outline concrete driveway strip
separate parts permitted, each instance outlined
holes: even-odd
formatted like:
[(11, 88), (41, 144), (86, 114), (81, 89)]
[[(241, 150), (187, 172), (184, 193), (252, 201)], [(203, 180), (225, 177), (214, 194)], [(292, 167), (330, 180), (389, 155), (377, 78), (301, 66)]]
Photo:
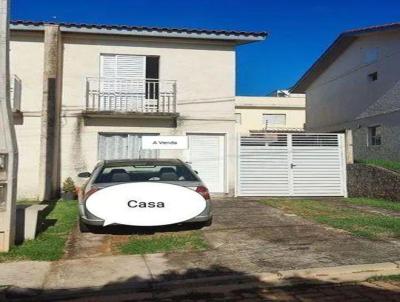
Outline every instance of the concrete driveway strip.
[(110, 287), (126, 287), (135, 288), (137, 284), (144, 285), (151, 280), (151, 275), (146, 265), (142, 256), (115, 256), (77, 259), (55, 262), (43, 287), (45, 289), (57, 290), (61, 289), (90, 288), (94, 288), (99, 287), (103, 288)]
[(223, 199), (214, 201), (214, 222), (211, 227), (203, 229), (203, 234), (211, 246), (211, 250), (176, 254), (165, 254), (163, 264), (179, 271), (185, 268), (198, 268), (200, 273), (204, 273), (205, 268), (218, 267), (210, 271), (226, 271), (246, 273), (274, 272), (282, 270), (288, 270), (318, 267), (327, 267), (396, 261), (400, 258), (399, 245), (395, 242), (376, 241), (355, 237), (343, 231), (326, 227), (306, 220), (300, 217), (286, 214), (280, 210), (250, 200), (238, 198), (234, 199)]
[(17, 287), (32, 289), (41, 289), (47, 277), (50, 272), (51, 266), (51, 262), (27, 261), (22, 261), (18, 262), (2, 263), (0, 265), (0, 285), (9, 285)]

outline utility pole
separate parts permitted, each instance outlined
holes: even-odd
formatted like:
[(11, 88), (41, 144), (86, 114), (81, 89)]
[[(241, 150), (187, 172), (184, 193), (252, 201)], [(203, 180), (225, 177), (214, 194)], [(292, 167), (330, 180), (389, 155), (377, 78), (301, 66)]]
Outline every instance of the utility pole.
[(17, 172), (18, 166), (18, 154), (16, 138), (10, 100), (10, 86), (9, 63), (9, 0), (0, 0), (0, 251), (8, 251), (15, 241), (15, 227), (16, 205)]

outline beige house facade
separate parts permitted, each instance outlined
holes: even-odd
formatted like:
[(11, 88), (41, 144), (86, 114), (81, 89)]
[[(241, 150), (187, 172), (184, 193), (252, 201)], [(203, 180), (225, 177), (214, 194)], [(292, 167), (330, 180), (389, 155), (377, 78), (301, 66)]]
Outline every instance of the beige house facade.
[[(11, 26), (10, 61), (11, 74), (15, 75), (14, 90), (14, 120), (16, 127), (20, 159), (18, 186), (18, 198), (39, 199), (50, 199), (57, 194), (64, 179), (71, 176), (79, 185), (80, 181), (76, 176), (79, 172), (92, 170), (99, 160), (110, 159), (157, 157), (164, 158), (179, 158), (191, 164), (208, 186), (211, 192), (223, 194), (233, 194), (236, 173), (235, 84), (235, 48), (239, 45), (266, 39), (266, 33), (145, 28), (72, 24), (51, 24), (24, 22), (13, 22)], [(186, 136), (190, 147), (184, 150), (144, 150), (141, 145), (141, 138), (146, 135)]]
[(400, 75), (398, 71), (400, 66), (400, 24), (388, 24), (344, 32), (335, 41), (304, 75), (294, 87), (292, 91), (296, 93), (306, 93), (306, 130), (318, 132), (343, 132), (347, 130), (352, 130), (354, 155), (356, 160), (369, 159), (378, 159), (400, 161)]
[(288, 132), (301, 132), (304, 130), (305, 116), (305, 96), (302, 94), (295, 94), (297, 95), (292, 95), (277, 97), (267, 96), (263, 97), (241, 96), (237, 96), (235, 103), (236, 128), (239, 135), (247, 135), (261, 131)]

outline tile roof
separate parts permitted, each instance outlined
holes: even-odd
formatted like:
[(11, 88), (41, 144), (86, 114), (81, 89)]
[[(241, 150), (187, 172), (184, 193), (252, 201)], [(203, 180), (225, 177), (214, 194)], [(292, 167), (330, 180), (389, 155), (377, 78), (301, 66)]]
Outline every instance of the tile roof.
[(136, 35), (151, 35), (151, 33), (164, 33), (166, 37), (169, 34), (175, 34), (176, 38), (182, 35), (182, 37), (194, 37), (197, 35), (207, 38), (207, 36), (211, 36), (215, 39), (225, 40), (224, 39), (234, 40), (236, 37), (238, 41), (243, 39), (250, 40), (263, 40), (268, 36), (267, 32), (244, 31), (226, 30), (198, 29), (183, 28), (142, 26), (122, 25), (95, 24), (77, 23), (53, 22), (36, 21), (17, 20), (9, 22), (11, 25), (11, 29), (17, 29), (26, 30), (43, 27), (46, 24), (55, 24), (60, 26), (62, 30), (66, 31), (92, 30), (92, 31), (96, 30), (105, 31), (101, 33), (107, 33), (107, 31), (113, 31), (112, 33), (118, 34), (118, 32), (130, 32)]

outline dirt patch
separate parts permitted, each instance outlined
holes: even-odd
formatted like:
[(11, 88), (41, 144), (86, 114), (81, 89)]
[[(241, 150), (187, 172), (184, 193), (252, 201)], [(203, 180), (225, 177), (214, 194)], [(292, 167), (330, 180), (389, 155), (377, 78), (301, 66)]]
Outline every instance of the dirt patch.
[(115, 254), (115, 246), (125, 242), (129, 240), (129, 235), (98, 234), (94, 233), (81, 233), (78, 226), (76, 226), (70, 236), (68, 241), (64, 259), (72, 259), (105, 256), (109, 256)]

